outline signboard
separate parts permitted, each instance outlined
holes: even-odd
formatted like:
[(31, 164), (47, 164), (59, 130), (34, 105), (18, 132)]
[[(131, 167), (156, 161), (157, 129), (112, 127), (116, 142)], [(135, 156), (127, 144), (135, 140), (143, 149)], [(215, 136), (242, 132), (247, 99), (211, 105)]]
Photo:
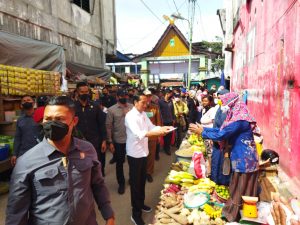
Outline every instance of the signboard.
[(169, 41), (171, 47), (174, 47), (175, 45), (175, 40), (174, 39), (170, 39), (170, 43)]

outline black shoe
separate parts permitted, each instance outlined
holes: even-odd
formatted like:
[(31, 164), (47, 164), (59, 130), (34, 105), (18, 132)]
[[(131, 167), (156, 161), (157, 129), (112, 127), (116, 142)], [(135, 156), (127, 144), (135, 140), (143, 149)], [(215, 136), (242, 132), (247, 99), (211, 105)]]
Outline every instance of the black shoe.
[(120, 195), (124, 194), (125, 192), (125, 185), (119, 185), (118, 192)]
[(149, 213), (152, 211), (152, 208), (146, 205), (145, 204), (142, 208), (142, 211)]
[(167, 155), (171, 155), (171, 154), (170, 150), (165, 150), (165, 152)]
[(145, 225), (145, 223), (141, 217), (139, 217), (131, 216), (131, 221), (136, 225)]
[(152, 183), (153, 181), (153, 179), (151, 175), (149, 174), (147, 174), (146, 178), (149, 183)]
[(114, 157), (109, 161), (110, 164), (114, 164), (116, 161)]

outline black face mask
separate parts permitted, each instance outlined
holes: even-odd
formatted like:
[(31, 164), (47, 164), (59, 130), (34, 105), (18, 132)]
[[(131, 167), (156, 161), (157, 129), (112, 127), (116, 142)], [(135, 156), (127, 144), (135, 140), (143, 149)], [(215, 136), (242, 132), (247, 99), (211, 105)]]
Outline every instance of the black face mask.
[(23, 109), (27, 110), (33, 108), (33, 103), (29, 102), (26, 102), (22, 104)]
[(103, 96), (108, 96), (108, 93), (103, 93)]
[(89, 94), (83, 94), (79, 95), (80, 100), (85, 101), (89, 98)]
[(58, 141), (63, 139), (67, 134), (69, 130), (69, 126), (66, 124), (59, 121), (48, 121), (43, 124), (43, 130), (46, 138), (48, 138), (53, 141)]
[(121, 104), (126, 104), (127, 100), (126, 98), (120, 98), (119, 101)]
[(128, 94), (129, 97), (133, 97), (135, 95), (131, 94)]

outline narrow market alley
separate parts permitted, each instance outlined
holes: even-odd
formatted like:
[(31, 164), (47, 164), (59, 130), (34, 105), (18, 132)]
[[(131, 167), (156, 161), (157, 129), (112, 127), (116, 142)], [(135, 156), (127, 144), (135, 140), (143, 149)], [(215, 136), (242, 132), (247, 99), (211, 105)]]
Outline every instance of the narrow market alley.
[[(114, 211), (115, 211), (116, 225), (127, 225), (132, 224), (130, 217), (131, 213), (130, 200), (130, 191), (129, 184), (126, 185), (126, 190), (124, 195), (119, 195), (117, 191), (118, 185), (116, 181), (115, 170), (115, 164), (112, 165), (108, 163), (106, 166), (106, 175), (105, 180), (110, 192), (112, 204)], [(146, 223), (147, 224), (151, 223), (154, 216), (154, 210), (159, 200), (160, 192), (163, 188), (162, 184), (168, 173), (169, 172), (171, 163), (175, 160), (173, 153), (170, 157), (161, 151), (159, 161), (155, 161), (155, 169), (152, 183), (146, 183), (146, 204), (152, 207), (153, 211), (150, 213), (143, 213), (143, 217)], [(5, 220), (5, 214), (8, 194), (0, 195), (0, 225), (4, 224)], [(98, 223), (101, 225), (105, 224), (103, 219), (98, 210), (96, 210)], [(128, 179), (128, 165), (127, 160), (124, 165), (124, 172), (127, 181)], [(111, 155), (109, 152), (106, 156), (107, 161), (111, 159)]]

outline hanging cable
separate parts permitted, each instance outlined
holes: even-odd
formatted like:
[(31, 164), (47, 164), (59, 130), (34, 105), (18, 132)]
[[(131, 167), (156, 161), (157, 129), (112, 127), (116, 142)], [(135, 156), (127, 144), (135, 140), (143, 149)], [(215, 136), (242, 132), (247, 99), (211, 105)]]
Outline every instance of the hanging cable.
[(203, 23), (201, 10), (200, 6), (198, 2), (196, 2), (199, 10), (200, 20), (200, 25), (202, 28), (203, 34), (206, 41), (207, 39), (207, 37)]
[[(138, 44), (142, 43), (143, 40), (147, 40), (148, 38), (152, 37), (151, 34), (153, 34), (157, 31), (158, 31), (159, 28), (163, 26), (161, 25), (160, 25), (157, 27), (152, 31), (146, 35), (138, 39), (139, 40), (125, 49), (123, 50), (127, 50), (132, 47)], [(165, 25), (166, 21), (162, 24)]]
[[(176, 9), (177, 14), (180, 15), (179, 9), (183, 6), (185, 2), (182, 3), (179, 8), (177, 6), (175, 0), (173, 0), (173, 3)], [(185, 27), (184, 22), (183, 20), (180, 20), (182, 27)]]
[(120, 50), (123, 52), (121, 53), (125, 53), (124, 49), (119, 39), (117, 39), (117, 41), (120, 47)]
[(173, 0), (174, 5), (178, 14), (179, 14), (179, 11), (175, 2), (175, 0)]
[(143, 0), (140, 0), (145, 7), (150, 11), (153, 16), (155, 16), (163, 25), (163, 22), (151, 9)]

